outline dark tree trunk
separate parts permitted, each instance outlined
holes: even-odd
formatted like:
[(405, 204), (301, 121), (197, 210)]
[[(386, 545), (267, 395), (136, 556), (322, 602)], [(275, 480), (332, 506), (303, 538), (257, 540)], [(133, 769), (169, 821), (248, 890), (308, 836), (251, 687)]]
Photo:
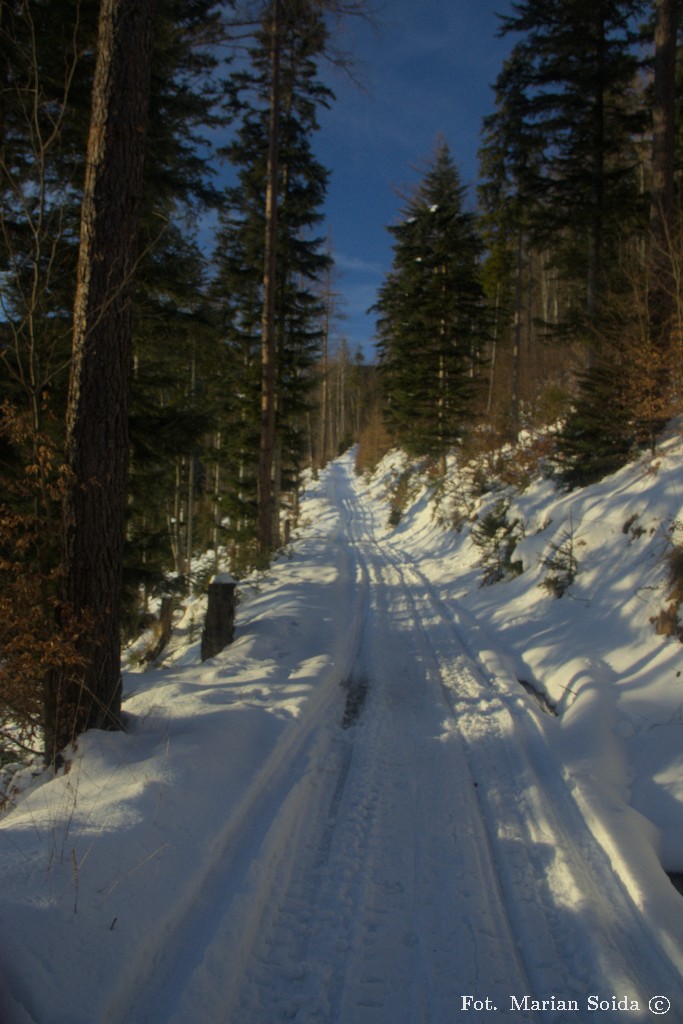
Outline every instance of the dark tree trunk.
[[(595, 83), (593, 99), (592, 129), (591, 180), (590, 194), (591, 210), (590, 230), (588, 244), (587, 290), (586, 308), (589, 318), (595, 316), (601, 293), (603, 249), (603, 227), (605, 192), (605, 130), (606, 28), (604, 15), (598, 13), (595, 28), (596, 51), (595, 56)], [(592, 354), (588, 355), (592, 362)]]
[(67, 416), (66, 458), (71, 475), (63, 509), (62, 542), (62, 615), (91, 623), (78, 640), (84, 667), (55, 672), (48, 681), (46, 697), (46, 757), (50, 762), (81, 732), (91, 727), (114, 728), (120, 727), (120, 602), (128, 455), (128, 412), (132, 343), (132, 283), (137, 255), (137, 238), (143, 178), (153, 32), (153, 0), (102, 0), (81, 223), (81, 232), (73, 328), (73, 355)]
[(652, 167), (653, 181), (651, 212), (651, 255), (649, 301), (649, 314), (651, 334), (654, 342), (663, 353), (668, 348), (674, 304), (675, 286), (672, 264), (672, 248), (674, 220), (674, 178), (676, 123), (676, 66), (677, 34), (680, 11), (680, 0), (657, 0), (656, 5)]
[(276, 409), (276, 275), (279, 162), (280, 84), (280, 11), (279, 0), (272, 0), (270, 35), (270, 106), (265, 219), (265, 243), (263, 283), (261, 416), (259, 462), (258, 468), (257, 529), (258, 548), (261, 555), (267, 555), (273, 550), (275, 538), (274, 521), (275, 516), (272, 477), (275, 445)]

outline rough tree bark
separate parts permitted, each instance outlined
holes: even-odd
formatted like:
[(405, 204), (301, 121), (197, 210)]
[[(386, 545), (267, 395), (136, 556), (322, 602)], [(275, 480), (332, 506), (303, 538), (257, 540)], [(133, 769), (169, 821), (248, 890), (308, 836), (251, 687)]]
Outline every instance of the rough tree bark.
[(46, 759), (52, 762), (77, 735), (90, 727), (120, 728), (120, 602), (128, 455), (128, 413), (132, 345), (133, 281), (142, 190), (153, 37), (154, 0), (101, 0), (98, 44), (81, 221), (81, 232), (73, 327), (73, 356), (67, 414), (66, 459), (70, 476), (63, 507), (61, 616), (91, 623), (77, 641), (84, 666), (53, 673), (46, 685)]
[(668, 349), (674, 304), (675, 286), (672, 264), (672, 248), (674, 221), (674, 180), (676, 124), (676, 68), (677, 36), (680, 13), (680, 0), (657, 0), (656, 5), (652, 160), (651, 243), (650, 287), (648, 300), (651, 337), (656, 345), (663, 353)]
[(276, 340), (277, 230), (279, 170), (280, 78), (280, 53), (281, 47), (280, 0), (272, 0), (270, 16), (270, 77), (269, 131), (267, 168), (265, 219), (265, 252), (264, 257), (261, 368), (262, 373), (260, 442), (257, 489), (257, 538), (259, 554), (267, 556), (275, 546), (274, 506), (272, 477), (275, 446), (276, 414), (276, 367), (277, 353)]

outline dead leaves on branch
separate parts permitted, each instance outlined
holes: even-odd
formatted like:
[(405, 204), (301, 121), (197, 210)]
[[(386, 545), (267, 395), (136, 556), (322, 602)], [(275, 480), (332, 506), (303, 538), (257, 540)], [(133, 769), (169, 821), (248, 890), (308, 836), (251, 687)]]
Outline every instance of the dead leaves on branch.
[[(87, 615), (79, 615), (59, 604), (58, 598), (59, 562), (58, 511), (68, 477), (51, 437), (34, 431), (28, 417), (20, 414), (6, 401), (0, 411), (0, 440), (7, 458), (2, 470), (3, 500), (0, 506), (0, 732), (4, 741), (33, 750), (39, 745), (43, 722), (46, 678), (56, 669), (82, 666), (84, 657), (78, 652), (79, 639), (94, 626)], [(20, 460), (11, 457), (21, 452), (23, 465), (17, 470)]]

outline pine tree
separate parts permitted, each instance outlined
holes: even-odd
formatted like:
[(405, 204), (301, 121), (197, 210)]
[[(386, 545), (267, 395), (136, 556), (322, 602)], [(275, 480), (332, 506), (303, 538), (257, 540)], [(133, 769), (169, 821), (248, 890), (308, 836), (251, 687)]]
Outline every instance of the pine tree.
[[(679, 0), (656, 0), (654, 73), (653, 80), (653, 100), (652, 195), (650, 217), (651, 251), (650, 260), (650, 282), (648, 299), (651, 334), (662, 353), (666, 353), (670, 346), (675, 304), (676, 282), (672, 263), (676, 229), (675, 194), (676, 84), (677, 39), (681, 5)], [(661, 388), (666, 388), (667, 382), (662, 379)]]
[(3, 3), (0, 7), (0, 266), (2, 277), (0, 296), (0, 399), (9, 400), (21, 413), (29, 410), (36, 436), (48, 430), (57, 441), (65, 407), (80, 201), (97, 21), (97, 0), (66, 0), (60, 3), (37, 0), (31, 3)]
[[(627, 278), (630, 292), (627, 310), (615, 341), (603, 332), (606, 351), (578, 382), (578, 394), (558, 440), (558, 457), (564, 483), (589, 482), (623, 465), (634, 452), (648, 444), (653, 448), (657, 433), (673, 409), (671, 398), (675, 390), (670, 340), (676, 305), (674, 186), (676, 118), (675, 113), (675, 59), (679, 4), (662, 0), (655, 5), (654, 38), (654, 87), (652, 95), (652, 190), (650, 214), (650, 249), (645, 266), (640, 257)], [(641, 278), (647, 279), (646, 293), (642, 295)], [(609, 304), (617, 310), (619, 304), (612, 295)]]
[(558, 480), (569, 489), (594, 483), (625, 465), (645, 440), (633, 411), (633, 396), (630, 377), (617, 359), (601, 358), (580, 376), (578, 394), (557, 441), (554, 459)]
[(540, 169), (543, 149), (543, 137), (533, 118), (533, 104), (528, 94), (532, 62), (527, 43), (518, 43), (503, 66), (495, 85), (496, 111), (485, 119), (483, 125), (484, 143), (480, 152), (481, 183), (478, 189), (481, 212), (481, 226), (487, 250), (484, 272), (484, 280), (488, 298), (495, 311), (494, 347), (492, 354), (487, 412), (492, 415), (496, 354), (499, 342), (508, 343), (511, 350), (512, 372), (504, 380), (505, 434), (512, 441), (516, 440), (521, 424), (521, 378), (523, 334), (525, 327), (525, 310), (529, 303), (530, 276), (528, 271), (531, 250), (534, 245), (542, 245), (544, 226)]
[(64, 501), (62, 528), (62, 606), (66, 615), (87, 616), (91, 624), (77, 644), (85, 664), (52, 672), (46, 689), (45, 753), (51, 762), (77, 734), (90, 727), (119, 728), (121, 695), (119, 602), (121, 596), (128, 445), (128, 409), (132, 352), (132, 290), (143, 179), (154, 25), (153, 0), (102, 0), (81, 225), (66, 447), (70, 477)]
[[(84, 161), (97, 34), (98, 0), (32, 0), (31, 4), (3, 3), (0, 7), (2, 54), (0, 120), (3, 130), (0, 147), (0, 268), (3, 274), (0, 325), (0, 399), (8, 399), (21, 414), (29, 409), (37, 438), (47, 431), (57, 446), (62, 447), (71, 346), (71, 325)], [(175, 267), (190, 281), (185, 258), (181, 269), (176, 255), (180, 234), (187, 236), (187, 215), (215, 197), (208, 183), (200, 127), (213, 123), (215, 92), (207, 89), (207, 76), (216, 63), (203, 43), (219, 38), (218, 0), (158, 0), (151, 96), (151, 126), (141, 228), (139, 298), (144, 298), (144, 316), (138, 319), (141, 346), (155, 323), (164, 340), (153, 358), (168, 350), (172, 292), (183, 286), (171, 280)], [(18, 460), (34, 461), (30, 436), (26, 434)], [(187, 322), (188, 290), (178, 304), (177, 316), (180, 326)], [(136, 339), (136, 359), (145, 358)]]
[(157, 0), (157, 19), (150, 102), (150, 127), (141, 224), (141, 255), (136, 290), (136, 314), (131, 411), (131, 465), (127, 519), (125, 578), (127, 627), (136, 629), (136, 605), (144, 610), (149, 594), (167, 589), (169, 573), (183, 578), (177, 585), (187, 584), (193, 552), (208, 540), (196, 530), (201, 519), (194, 513), (203, 500), (204, 467), (211, 450), (218, 398), (216, 372), (220, 354), (218, 337), (207, 303), (207, 261), (200, 251), (191, 225), (218, 202), (211, 167), (203, 156), (210, 148), (204, 137), (207, 128), (219, 125), (217, 60), (209, 44), (225, 36), (229, 28), (222, 24), (221, 5), (214, 0)]
[[(320, 208), (326, 191), (327, 173), (312, 154), (311, 138), (317, 129), (316, 106), (329, 101), (331, 93), (318, 82), (315, 62), (326, 46), (327, 32), (318, 8), (304, 1), (268, 10), (250, 57), (250, 68), (230, 76), (227, 101), (234, 116), (242, 120), (235, 139), (224, 152), (238, 171), (238, 185), (227, 190), (218, 238), (216, 282), (213, 289), (231, 358), (229, 371), (236, 400), (221, 433), (229, 437), (232, 453), (231, 529), (248, 559), (256, 544), (261, 555), (267, 555), (277, 539), (278, 494), (297, 485), (303, 445), (305, 418), (321, 336), (321, 307), (313, 286), (329, 261), (313, 231), (321, 219)], [(269, 167), (273, 168), (273, 102), (277, 103), (276, 193), (268, 196)], [(273, 14), (277, 14), (277, 90), (273, 99)], [(261, 449), (259, 473), (254, 472), (254, 441), (258, 437)], [(274, 262), (267, 255), (273, 245)], [(269, 238), (275, 224), (274, 241)]]
[[(5, 372), (0, 375), (0, 397), (7, 401), (0, 424), (0, 470), (8, 515), (3, 517), (1, 543), (10, 549), (22, 538), (6, 534), (12, 523), (30, 525), (39, 542), (31, 554), (43, 621), (40, 632), (50, 653), (49, 666), (83, 665), (83, 659), (73, 646), (77, 623), (63, 606), (60, 625), (51, 621), (59, 556), (58, 501), (61, 490), (58, 466), (63, 447), (82, 187), (97, 38), (99, 0), (34, 0), (0, 5), (1, 58), (0, 63), (0, 266), (3, 276), (0, 357)], [(201, 261), (187, 238), (187, 213), (211, 198), (198, 128), (212, 122), (213, 93), (205, 91), (206, 75), (215, 62), (203, 45), (219, 38), (216, 14), (224, 5), (208, 0), (158, 0), (152, 74), (150, 152), (142, 204), (137, 334), (134, 340), (136, 373), (131, 439), (134, 459), (133, 485), (151, 465), (167, 478), (179, 454), (207, 425), (197, 426), (193, 403), (171, 406), (188, 388), (178, 380), (192, 360), (180, 357), (191, 333), (197, 345), (207, 317), (201, 310)], [(168, 508), (161, 497), (156, 506), (134, 485), (133, 501), (127, 501), (127, 556), (136, 580), (173, 565), (169, 551)], [(33, 672), (34, 699), (44, 702), (43, 672)], [(14, 615), (10, 632), (3, 635), (6, 648), (22, 628)], [(54, 698), (49, 696), (48, 718), (54, 710)]]
[(637, 162), (632, 139), (644, 129), (643, 112), (632, 98), (639, 61), (635, 50), (634, 18), (644, 10), (644, 0), (526, 0), (512, 5), (514, 14), (502, 18), (503, 33), (523, 33), (524, 54), (529, 61), (524, 89), (527, 106), (526, 120), (542, 135), (544, 145), (540, 184), (547, 232), (564, 240), (555, 257), (567, 278), (574, 276), (580, 286), (576, 314), (594, 316), (606, 291), (607, 255), (624, 230), (624, 210), (638, 210), (638, 184), (635, 173)]
[(465, 209), (465, 191), (446, 143), (440, 140), (424, 178), (405, 205), (400, 223), (388, 229), (395, 238), (392, 268), (380, 291), (377, 305), (381, 379), (388, 422), (396, 440), (411, 453), (440, 457), (461, 437), (471, 418), (477, 366), (485, 339), (485, 313), (479, 263), (481, 245), (472, 214)]
[(188, 577), (192, 554), (209, 540), (188, 534), (208, 455), (207, 450), (217, 419), (220, 349), (207, 298), (204, 262), (194, 243), (184, 237), (175, 225), (167, 227), (161, 244), (147, 256), (143, 264), (144, 282), (137, 290), (135, 352), (130, 415), (131, 455), (127, 517), (125, 579), (129, 629), (136, 630), (136, 605), (141, 604), (143, 612), (149, 596), (165, 589), (169, 575)]

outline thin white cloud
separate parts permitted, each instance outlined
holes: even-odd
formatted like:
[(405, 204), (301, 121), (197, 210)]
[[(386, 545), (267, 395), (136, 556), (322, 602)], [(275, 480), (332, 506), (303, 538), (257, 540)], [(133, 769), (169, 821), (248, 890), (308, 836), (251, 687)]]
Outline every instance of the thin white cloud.
[(336, 267), (343, 272), (357, 274), (366, 274), (375, 277), (381, 276), (384, 272), (384, 268), (376, 261), (366, 260), (360, 257), (350, 256), (340, 252), (335, 252), (334, 257)]

